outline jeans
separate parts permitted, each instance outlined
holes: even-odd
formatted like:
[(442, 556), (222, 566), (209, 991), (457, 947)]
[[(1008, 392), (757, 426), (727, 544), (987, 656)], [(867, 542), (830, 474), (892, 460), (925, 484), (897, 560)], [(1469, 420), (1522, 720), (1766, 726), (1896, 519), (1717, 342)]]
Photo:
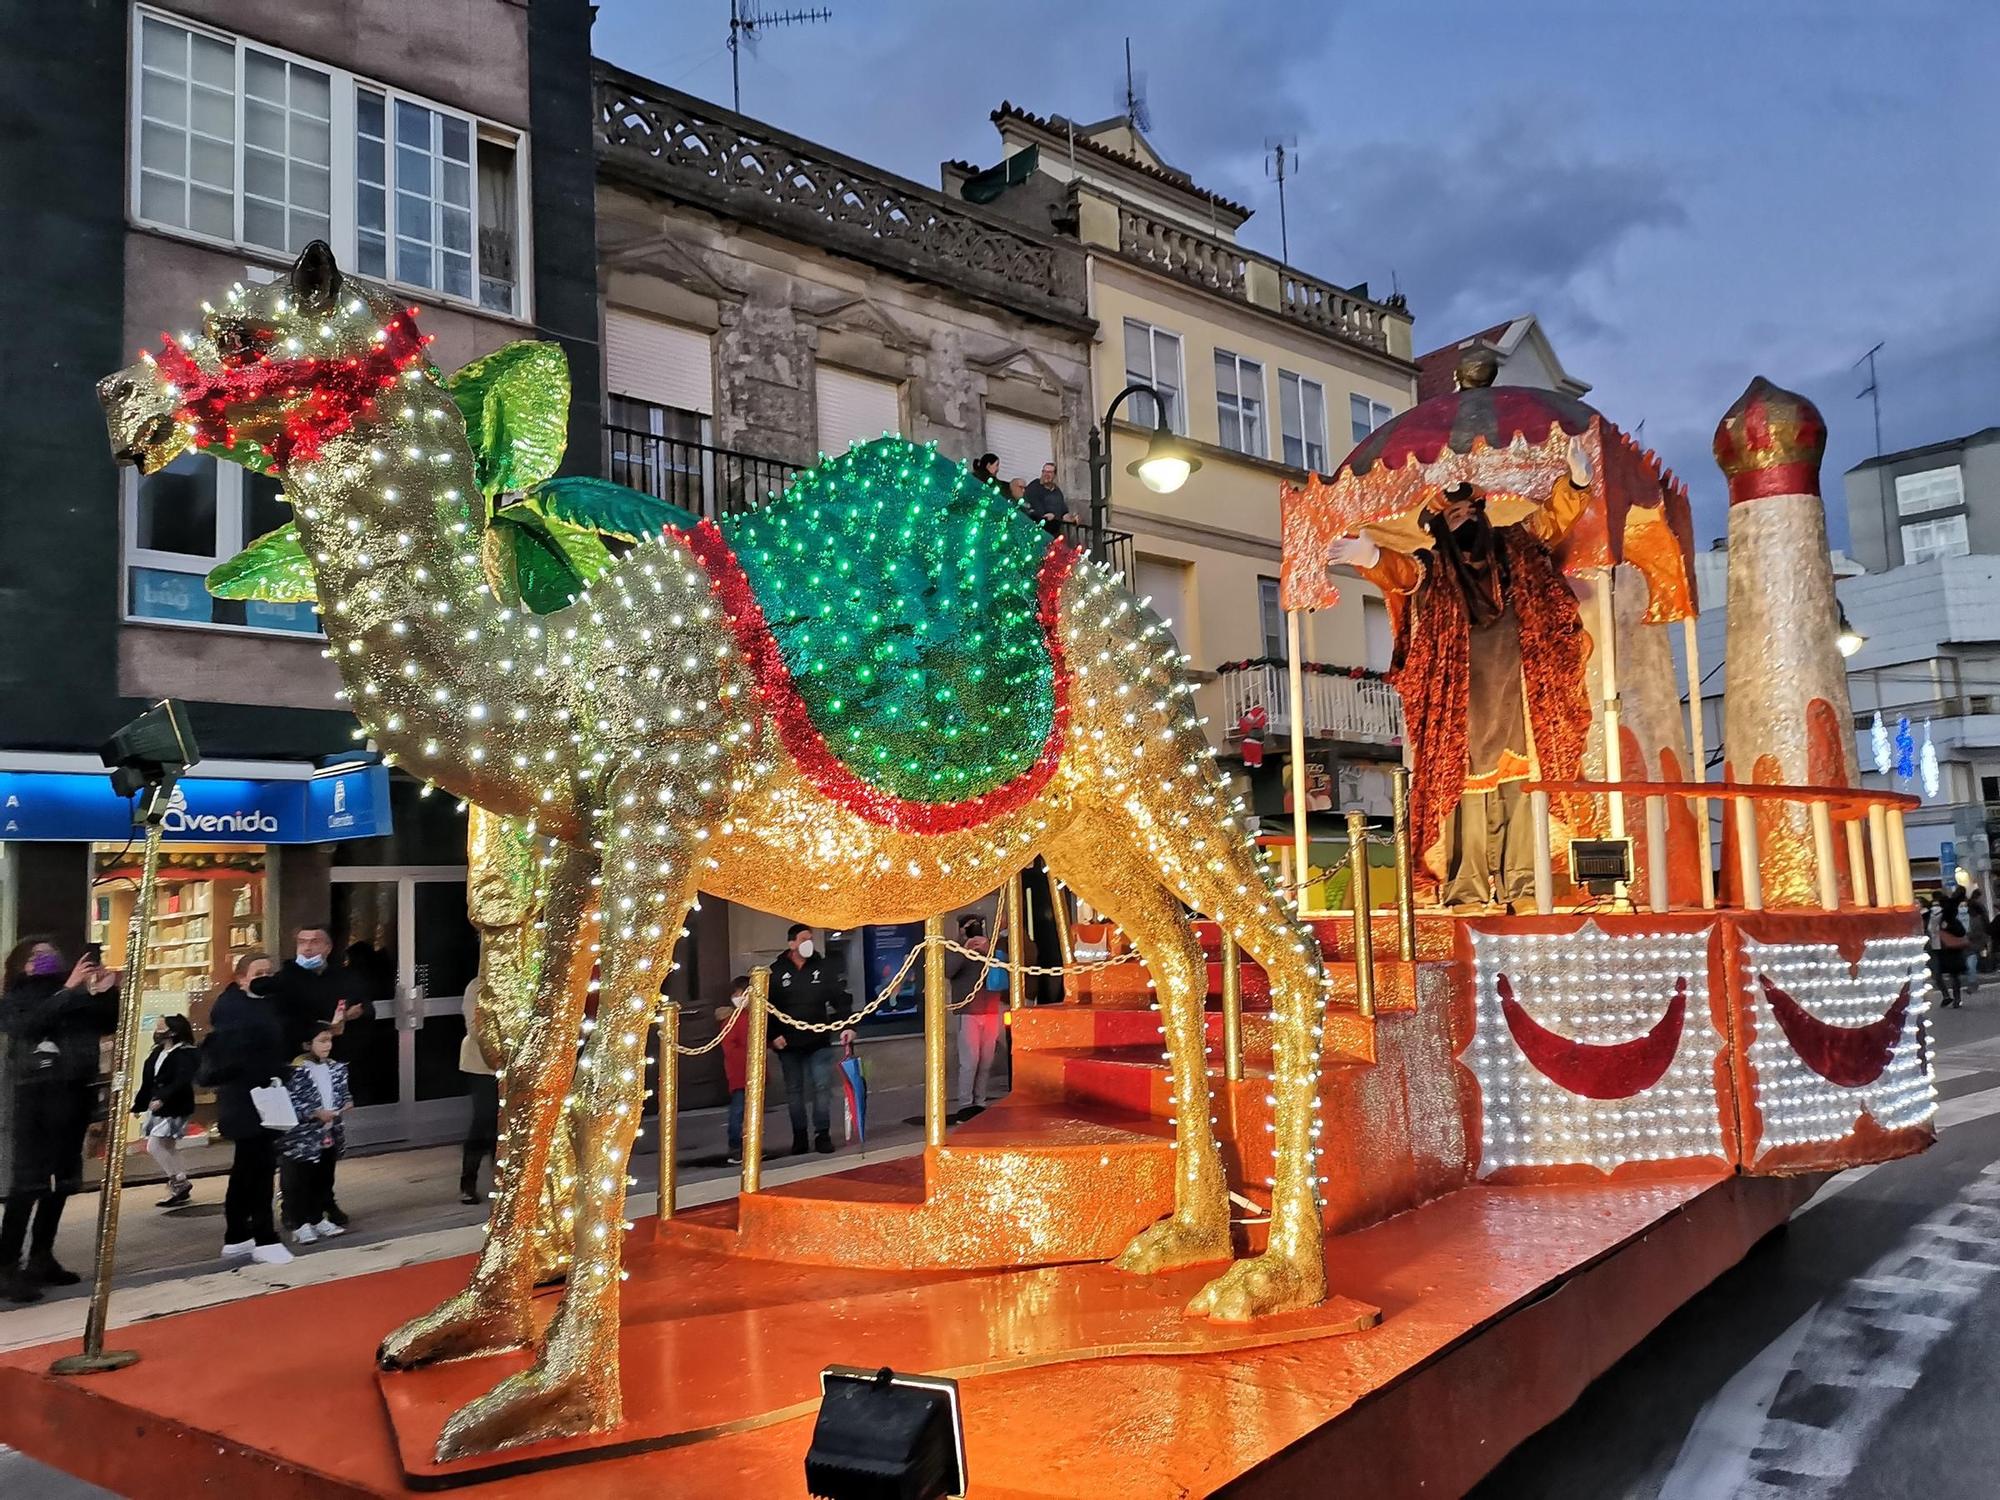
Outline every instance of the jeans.
[(225, 1195), (225, 1243), (239, 1243), (248, 1240), (260, 1245), (274, 1245), (280, 1243), (273, 1216), (273, 1179), (276, 1168), (276, 1138), (268, 1130), (234, 1141), (234, 1153)]
[(729, 1099), (727, 1121), (727, 1142), (729, 1155), (740, 1155), (743, 1143), (743, 1128), (745, 1112), (745, 1089), (731, 1089)]
[(283, 1192), (282, 1217), (286, 1228), (295, 1230), (303, 1225), (315, 1225), (324, 1217), (332, 1199), (332, 1188), (337, 1156), (328, 1150), (315, 1160), (282, 1160), (279, 1169)]
[(1003, 1020), (1002, 1012), (998, 1008), (983, 1012), (965, 1011), (958, 1018), (958, 1102), (961, 1107), (983, 1107), (992, 1102), (994, 1095), (991, 1078)]
[(807, 1134), (808, 1099), (810, 1103), (812, 1131), (815, 1135), (831, 1135), (830, 1115), (834, 1059), (832, 1047), (822, 1047), (809, 1051), (800, 1050), (795, 1039), (777, 1054), (784, 1078), (789, 1113), (794, 1137), (803, 1141)]

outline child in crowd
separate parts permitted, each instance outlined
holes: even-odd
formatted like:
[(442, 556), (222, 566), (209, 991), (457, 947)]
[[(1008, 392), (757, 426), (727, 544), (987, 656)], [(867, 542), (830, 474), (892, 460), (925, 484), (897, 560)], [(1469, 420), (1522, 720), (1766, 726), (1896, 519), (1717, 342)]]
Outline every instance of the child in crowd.
[(141, 1132), (148, 1153), (167, 1177), (168, 1196), (156, 1205), (163, 1210), (181, 1207), (192, 1200), (192, 1186), (176, 1144), (183, 1138), (195, 1107), (194, 1089), (199, 1058), (190, 1021), (185, 1014), (165, 1014), (156, 1019), (153, 1031), (153, 1048), (145, 1062), (140, 1083), (129, 1112), (142, 1117)]
[(283, 1223), (298, 1244), (309, 1244), (345, 1232), (326, 1214), (333, 1197), (335, 1167), (344, 1147), (344, 1114), (353, 1108), (347, 1064), (331, 1060), (334, 1035), (330, 1026), (321, 1026), (310, 1039), (306, 1052), (292, 1068), (286, 1084), (299, 1123), (283, 1137), (279, 1149)]
[[(740, 1016), (721, 1043), (721, 1050), (729, 1099), (727, 1126), (727, 1163), (734, 1165), (742, 1161), (745, 1096), (747, 1077), (748, 1025)], [(731, 1003), (716, 1007), (715, 1016), (719, 1024), (727, 1026), (740, 1009), (747, 1004), (749, 981), (748, 976), (737, 976), (732, 982)]]

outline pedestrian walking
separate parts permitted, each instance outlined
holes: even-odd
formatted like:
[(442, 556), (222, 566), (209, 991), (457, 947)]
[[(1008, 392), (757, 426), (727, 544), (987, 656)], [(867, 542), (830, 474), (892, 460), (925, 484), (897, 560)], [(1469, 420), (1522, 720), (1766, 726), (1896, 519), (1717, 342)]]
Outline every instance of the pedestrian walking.
[(1972, 991), (1976, 993), (1980, 986), (1982, 973), (1987, 970), (1991, 940), (1991, 925), (1983, 894), (1977, 888), (1970, 892), (1965, 905), (1964, 918), (1968, 940), (1967, 959), (1967, 971)]
[(484, 982), (483, 975), (475, 975), (467, 987), (462, 1004), (465, 1032), (459, 1051), (459, 1070), (465, 1075), (471, 1108), (467, 1134), (463, 1143), (459, 1190), (461, 1203), (471, 1205), (482, 1202), (478, 1178), (483, 1163), (497, 1154), (499, 1091), (495, 1067), (489, 1062), (480, 1043), (477, 1012)]
[(75, 1285), (81, 1278), (55, 1261), (53, 1247), (64, 1205), (82, 1187), (83, 1149), (94, 1108), (101, 1039), (116, 1029), (120, 972), (102, 966), (90, 951), (70, 966), (50, 939), (31, 937), (16, 944), (0, 970), (0, 1029), (8, 1043), (8, 1095), (0, 1112), (0, 1157), (7, 1159), (7, 1197), (0, 1215), (0, 1296), (23, 1302), (35, 1287)]
[(1961, 913), (1961, 903), (1949, 888), (1942, 896), (1939, 903), (1936, 974), (1944, 1005), (1949, 1008), (1963, 1008), (1963, 980), (1969, 941)]
[(714, 1014), (719, 1025), (727, 1027), (720, 1048), (729, 1098), (727, 1118), (727, 1163), (733, 1165), (742, 1162), (744, 1116), (747, 1082), (748, 1028), (738, 1013), (747, 1003), (750, 982), (748, 976), (739, 975), (732, 982), (731, 998), (728, 1004), (716, 1007)]
[(346, 1229), (327, 1215), (334, 1198), (335, 1169), (344, 1148), (344, 1115), (353, 1107), (347, 1065), (332, 1058), (334, 1035), (330, 1027), (319, 1030), (309, 1041), (306, 1052), (292, 1068), (285, 1082), (298, 1123), (284, 1135), (279, 1145), (283, 1223), (298, 1245), (340, 1236)]
[[(779, 1053), (793, 1134), (792, 1155), (804, 1154), (808, 1148), (808, 1116), (811, 1125), (810, 1150), (826, 1154), (836, 1150), (831, 1135), (831, 1104), (834, 1057), (829, 1049), (833, 1038), (826, 1031), (801, 1031), (780, 1021), (772, 1029), (770, 1046)], [(851, 1003), (845, 985), (817, 949), (812, 928), (799, 922), (788, 929), (788, 949), (771, 965), (772, 1009), (803, 1023), (823, 1025), (848, 1012)], [(851, 1042), (854, 1033), (850, 1028), (839, 1033), (840, 1041)]]
[(168, 1195), (155, 1206), (164, 1209), (179, 1208), (192, 1200), (192, 1185), (180, 1156), (178, 1142), (185, 1136), (194, 1108), (198, 1057), (192, 1025), (185, 1014), (167, 1014), (157, 1018), (153, 1030), (153, 1047), (143, 1066), (140, 1084), (130, 1104), (130, 1113), (142, 1117), (140, 1130), (145, 1149), (166, 1176)]
[(224, 1259), (247, 1257), (262, 1263), (281, 1264), (293, 1259), (277, 1234), (273, 1205), (278, 1136), (266, 1127), (250, 1091), (285, 1079), (290, 1054), (278, 1002), (262, 989), (274, 966), (264, 953), (249, 953), (238, 959), (233, 982), (217, 995), (210, 1012), (211, 1033), (203, 1040), (198, 1081), (215, 1089), (217, 1133), (232, 1144), (233, 1157), (225, 1194)]

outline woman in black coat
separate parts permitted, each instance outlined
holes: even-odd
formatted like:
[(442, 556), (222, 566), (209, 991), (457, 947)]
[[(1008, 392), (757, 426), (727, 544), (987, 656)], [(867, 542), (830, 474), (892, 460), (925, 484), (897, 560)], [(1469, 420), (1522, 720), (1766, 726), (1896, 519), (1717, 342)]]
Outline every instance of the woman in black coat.
[(0, 1214), (0, 1294), (12, 1300), (32, 1300), (37, 1285), (72, 1285), (81, 1278), (55, 1261), (52, 1248), (65, 1202), (82, 1187), (83, 1145), (93, 1113), (101, 1038), (116, 1030), (119, 974), (86, 956), (70, 967), (50, 939), (30, 937), (16, 944), (0, 970), (0, 1029), (7, 1041), (7, 1098), (0, 1102), (0, 1157), (6, 1157), (6, 1203)]
[(183, 1137), (195, 1107), (194, 1089), (199, 1065), (192, 1026), (184, 1014), (166, 1014), (156, 1019), (153, 1035), (154, 1047), (144, 1063), (139, 1087), (130, 1104), (130, 1114), (142, 1117), (141, 1132), (146, 1150), (166, 1175), (169, 1196), (156, 1205), (162, 1209), (179, 1207), (191, 1201), (192, 1185), (179, 1154), (178, 1141)]
[(292, 1056), (278, 1004), (252, 989), (273, 971), (270, 958), (259, 952), (238, 959), (233, 982), (217, 995), (210, 1011), (211, 1032), (201, 1048), (200, 1081), (216, 1089), (218, 1134), (232, 1143), (234, 1153), (225, 1196), (224, 1259), (247, 1256), (264, 1263), (285, 1263), (293, 1258), (278, 1236), (273, 1211), (278, 1135), (264, 1126), (249, 1091), (286, 1076)]

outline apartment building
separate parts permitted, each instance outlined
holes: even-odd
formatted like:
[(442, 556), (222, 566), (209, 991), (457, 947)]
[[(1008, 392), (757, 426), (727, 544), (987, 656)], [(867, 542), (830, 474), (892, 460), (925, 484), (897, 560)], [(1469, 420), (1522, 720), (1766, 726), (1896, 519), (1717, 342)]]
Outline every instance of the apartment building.
[[(377, 1021), (355, 1063), (358, 1139), (423, 1138), (458, 1128), (460, 997), (477, 955), (464, 914), (464, 828), (452, 805), (359, 755), (311, 606), (213, 600), (202, 575), (288, 516), (275, 482), (193, 453), (146, 479), (112, 464), (93, 383), (188, 324), (221, 289), (278, 275), (309, 240), (327, 239), (344, 266), (407, 294), (446, 369), (519, 338), (560, 339), (573, 367), (571, 464), (593, 470), (600, 454), (587, 5), (580, 0), (460, 0), (451, 6), (228, 0), (67, 6), (58, 25), (39, 7), (14, 7), (0, 26), (0, 82), (17, 126), (0, 145), (11, 244), (0, 307), (9, 334), (1, 421), (13, 478), (0, 502), (0, 939), (49, 932), (72, 952), (88, 937), (143, 977), (147, 1008), (202, 1011), (241, 953), (260, 948), (284, 956), (296, 925), (330, 921), (370, 983)], [(163, 916), (148, 954), (122, 954), (133, 881), (126, 807), (110, 793), (94, 750), (117, 726), (162, 696), (186, 701), (203, 754), (170, 813)]]

